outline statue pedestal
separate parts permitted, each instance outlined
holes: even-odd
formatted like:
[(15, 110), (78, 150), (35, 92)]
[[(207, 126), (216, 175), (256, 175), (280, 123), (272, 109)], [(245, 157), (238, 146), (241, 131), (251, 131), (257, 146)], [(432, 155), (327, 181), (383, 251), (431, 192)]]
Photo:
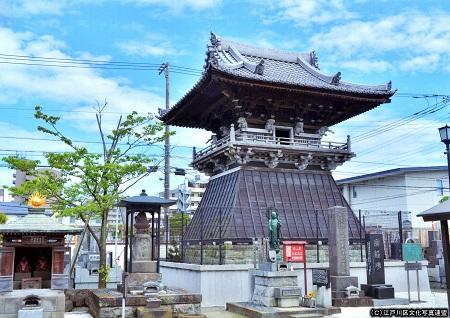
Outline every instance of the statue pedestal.
[(254, 278), (254, 288), (252, 298), (251, 300), (253, 304), (269, 307), (286, 306), (299, 306), (299, 299), (301, 292), (297, 280), (298, 272), (294, 271), (272, 271), (256, 270), (253, 272)]

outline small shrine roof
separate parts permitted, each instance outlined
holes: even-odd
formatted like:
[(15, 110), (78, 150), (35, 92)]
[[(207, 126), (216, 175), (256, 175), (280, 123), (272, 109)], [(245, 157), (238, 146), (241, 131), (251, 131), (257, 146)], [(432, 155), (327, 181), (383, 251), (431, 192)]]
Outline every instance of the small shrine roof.
[(170, 206), (176, 203), (176, 201), (158, 197), (154, 196), (148, 196), (143, 189), (141, 194), (137, 196), (128, 197), (120, 201), (116, 206), (123, 207), (134, 206), (147, 207), (151, 209)]
[(12, 220), (0, 225), (0, 234), (10, 233), (22, 233), (26, 234), (37, 233), (48, 233), (71, 234), (80, 234), (82, 231), (82, 229), (73, 226), (62, 224), (53, 218), (44, 214), (44, 209), (37, 209), (29, 208), (27, 216)]
[(417, 217), (422, 217), (424, 221), (432, 221), (449, 220), (450, 218), (450, 201), (448, 200), (447, 200), (431, 208), (421, 212), (417, 214)]

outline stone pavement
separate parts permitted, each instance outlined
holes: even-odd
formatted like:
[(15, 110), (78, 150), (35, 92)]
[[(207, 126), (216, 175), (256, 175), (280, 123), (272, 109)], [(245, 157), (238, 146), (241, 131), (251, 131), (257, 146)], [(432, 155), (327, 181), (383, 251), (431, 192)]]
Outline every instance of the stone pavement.
[[(444, 290), (434, 290), (431, 292), (421, 292), (421, 303), (412, 303), (408, 305), (402, 305), (379, 307), (377, 308), (447, 308), (447, 296)], [(371, 317), (369, 312), (372, 307), (341, 307), (341, 314), (335, 314), (327, 317), (334, 318), (365, 318)], [(207, 318), (244, 318), (244, 316), (232, 313), (226, 311), (224, 307), (209, 307), (205, 308), (202, 308), (202, 314), (206, 315)], [(407, 300), (408, 295), (407, 293), (396, 293), (396, 297), (401, 298), (406, 298)], [(411, 301), (417, 300), (417, 292), (411, 292)]]
[(218, 306), (220, 307), (210, 307), (202, 308), (202, 314), (206, 315), (207, 318), (245, 318), (245, 316), (244, 316), (226, 311), (224, 307)]
[[(431, 292), (423, 292), (420, 294), (421, 302), (410, 303), (409, 305), (400, 305), (381, 307), (376, 308), (432, 308), (436, 309), (439, 308), (447, 308), (447, 294), (440, 290), (434, 290)], [(329, 317), (336, 318), (362, 318), (371, 317), (369, 312), (372, 307), (341, 307), (341, 313), (332, 315)], [(408, 298), (408, 292), (403, 292), (401, 293), (395, 293), (395, 296), (399, 298)], [(411, 300), (413, 301), (417, 300), (417, 292), (411, 292)]]

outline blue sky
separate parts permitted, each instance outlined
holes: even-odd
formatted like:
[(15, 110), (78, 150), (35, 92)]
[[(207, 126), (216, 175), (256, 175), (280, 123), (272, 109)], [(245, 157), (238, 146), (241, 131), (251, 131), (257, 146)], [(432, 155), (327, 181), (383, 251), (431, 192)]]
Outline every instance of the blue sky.
[[(64, 68), (10, 64), (19, 60), (5, 59), (6, 55), (136, 62), (158, 64), (168, 61), (175, 66), (202, 70), (206, 47), (211, 30), (220, 36), (253, 45), (302, 52), (316, 50), (322, 72), (332, 74), (342, 71), (342, 80), (365, 84), (382, 84), (391, 80), (398, 92), (392, 102), (334, 127), (328, 138), (343, 142), (347, 133), (355, 138), (353, 149), (357, 156), (334, 173), (336, 179), (371, 172), (405, 166), (446, 164), (437, 129), (448, 121), (448, 108), (441, 97), (413, 98), (407, 94), (450, 94), (450, 4), (446, 1), (370, 1), (308, 0), (251, 1), (189, 0), (184, 1), (136, 0), (98, 1), (0, 0), (0, 144), (0, 154), (19, 153), (34, 159), (39, 158), (41, 151), (64, 151), (57, 142), (28, 139), (45, 137), (36, 132), (36, 123), (32, 117), (35, 104), (54, 114), (62, 115), (62, 129), (76, 140), (99, 140), (95, 130), (93, 108), (97, 102), (108, 101), (108, 122), (113, 124), (119, 115), (133, 110), (156, 112), (158, 107), (164, 107), (164, 77), (155, 70), (114, 70), (79, 68)], [(188, 167), (191, 151), (189, 146), (202, 147), (210, 134), (197, 130), (178, 129), (174, 141), (172, 166)], [(171, 77), (171, 105), (193, 86), (200, 76), (172, 72)], [(437, 103), (443, 108), (410, 121), (400, 121), (401, 125), (386, 126)], [(161, 172), (137, 185), (155, 193), (162, 189)], [(0, 167), (0, 184), (11, 184), (12, 171)], [(163, 153), (159, 146), (145, 151), (159, 156)], [(183, 182), (179, 177), (173, 177), (172, 184)], [(372, 132), (364, 138), (360, 134)]]

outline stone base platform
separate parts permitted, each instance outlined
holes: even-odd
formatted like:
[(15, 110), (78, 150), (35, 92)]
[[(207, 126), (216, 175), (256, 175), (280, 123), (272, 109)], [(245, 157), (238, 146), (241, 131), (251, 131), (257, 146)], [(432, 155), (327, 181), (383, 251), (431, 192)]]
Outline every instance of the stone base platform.
[(335, 307), (325, 308), (318, 308), (296, 307), (283, 308), (275, 307), (269, 307), (257, 305), (247, 302), (241, 302), (237, 303), (226, 303), (226, 310), (230, 312), (242, 315), (247, 317), (254, 318), (287, 318), (291, 316), (298, 315), (301, 317), (300, 315), (310, 316), (316, 314), (325, 316), (333, 314), (336, 314), (341, 312), (340, 308)]
[(355, 286), (356, 288), (358, 285), (358, 277), (352, 276), (330, 276), (331, 292), (332, 298), (344, 298), (346, 297), (346, 293), (345, 288), (351, 285)]
[(333, 298), (332, 301), (332, 305), (338, 307), (373, 307), (373, 299), (369, 297), (365, 297), (351, 298), (344, 297), (342, 298)]
[[(185, 290), (176, 288), (171, 288), (169, 287), (166, 294), (162, 294), (152, 297), (161, 299), (161, 310), (172, 310), (172, 316), (176, 318), (181, 314), (201, 314), (201, 302), (202, 298), (201, 294), (191, 293)], [(86, 299), (90, 314), (95, 318), (106, 317), (116, 317), (121, 315), (122, 297), (122, 293), (115, 290), (103, 289), (97, 289), (95, 290), (90, 290), (87, 298)], [(146, 307), (148, 296), (138, 295), (127, 295), (126, 302), (126, 318), (135, 318), (137, 314), (137, 307)]]
[[(296, 286), (298, 285), (297, 279), (298, 271), (273, 271), (253, 270), (254, 282), (254, 286), (252, 298), (252, 302), (255, 304), (261, 305), (269, 307), (273, 307), (278, 306), (276, 291), (282, 288), (300, 289)], [(281, 297), (278, 295), (278, 299)], [(298, 301), (297, 305), (300, 303)], [(297, 298), (299, 299), (299, 295)]]
[(64, 291), (45, 289), (25, 289), (23, 290), (13, 290), (12, 292), (0, 293), (0, 318), (11, 318), (18, 317), (18, 311), (23, 305), (23, 301), (25, 297), (32, 295), (39, 297), (44, 318), (64, 318), (65, 306), (65, 296)]
[(404, 305), (408, 305), (409, 303), (408, 299), (402, 298), (394, 298), (390, 299), (373, 299), (373, 305), (374, 307), (385, 306)]
[(153, 308), (139, 307), (137, 309), (137, 318), (172, 318), (172, 311), (169, 307), (169, 309), (162, 309), (156, 308), (158, 309)]
[(130, 287), (133, 286), (142, 286), (145, 282), (152, 281), (157, 281), (161, 280), (162, 276), (160, 273), (140, 273), (134, 272), (136, 273), (129, 273), (126, 279), (127, 281), (126, 285)]

